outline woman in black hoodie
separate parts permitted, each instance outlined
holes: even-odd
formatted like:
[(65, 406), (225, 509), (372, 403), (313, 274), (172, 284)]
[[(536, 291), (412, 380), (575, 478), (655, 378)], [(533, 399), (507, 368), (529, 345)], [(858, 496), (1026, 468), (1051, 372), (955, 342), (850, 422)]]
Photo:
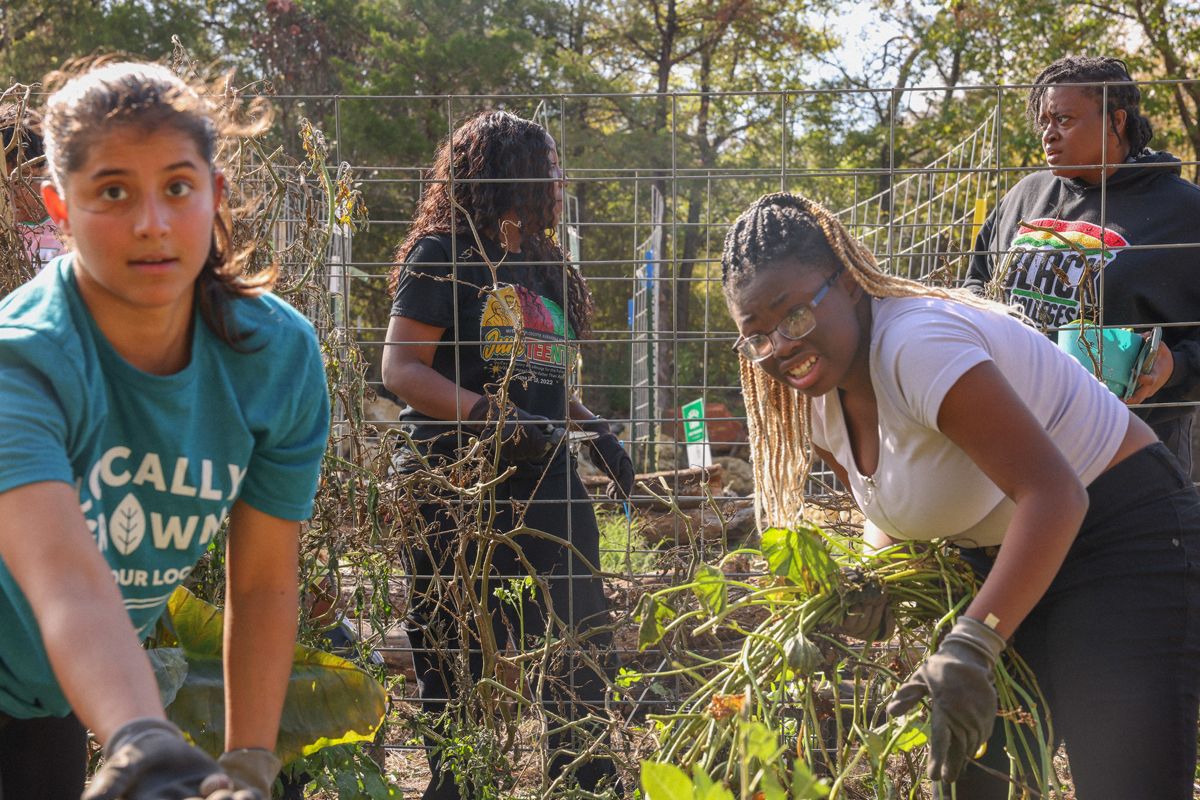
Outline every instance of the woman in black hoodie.
[(1116, 58), (1069, 56), (1052, 63), (1037, 78), (1028, 98), (1027, 113), (1041, 140), (1049, 169), (1029, 175), (1010, 190), (980, 229), (966, 286), (1018, 303), (1035, 323), (1048, 332), (1078, 318), (1100, 318), (1104, 325), (1132, 326), (1141, 333), (1162, 324), (1164, 337), (1151, 373), (1142, 377), (1128, 404), (1146, 404), (1135, 410), (1179, 458), (1187, 472), (1192, 470), (1191, 433), (1196, 400), (1200, 400), (1200, 215), (1200, 188), (1182, 178), (1179, 158), (1146, 148), (1153, 134), (1149, 120), (1140, 114), (1141, 94), (1122, 61)]

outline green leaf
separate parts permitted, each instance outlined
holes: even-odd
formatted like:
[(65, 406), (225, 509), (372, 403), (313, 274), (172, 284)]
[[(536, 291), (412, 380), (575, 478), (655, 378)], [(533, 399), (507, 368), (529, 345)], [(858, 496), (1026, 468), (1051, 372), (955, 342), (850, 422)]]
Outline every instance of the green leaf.
[(709, 777), (699, 765), (694, 765), (692, 771), (694, 783), (694, 800), (734, 800), (734, 796), (730, 789), (721, 783), (715, 782)]
[(614, 684), (619, 687), (624, 688), (629, 688), (646, 678), (644, 674), (635, 670), (623, 666), (618, 669), (617, 675), (614, 679)]
[(643, 761), (641, 768), (641, 782), (644, 800), (693, 800), (693, 786), (691, 781), (683, 771), (671, 764), (648, 761)]
[(188, 664), (182, 648), (172, 648), (162, 647), (148, 650), (147, 653), (157, 681), (161, 700), (164, 708), (170, 705), (174, 700), (188, 673)]
[(830, 787), (826, 782), (815, 777), (804, 762), (798, 759), (792, 763), (792, 782), (791, 793), (793, 800), (819, 800), (829, 795)]
[(711, 565), (703, 564), (697, 569), (693, 582), (693, 590), (700, 602), (711, 615), (715, 616), (724, 611), (728, 603), (728, 588), (724, 573)]
[[(386, 693), (376, 680), (348, 660), (311, 648), (296, 646), (281, 721), (276, 753), (285, 764), (298, 757), (307, 756), (331, 745), (372, 740), (383, 719), (387, 701)], [(167, 712), (169, 716), (196, 744), (215, 756), (224, 751), (224, 685), (222, 663), (222, 616), (220, 611), (179, 586), (169, 599), (166, 626), (171, 635), (160, 635), (160, 641), (176, 641), (187, 659), (187, 674)]]
[(696, 800), (734, 800), (734, 796), (731, 790), (722, 784), (716, 783), (712, 783), (707, 789), (702, 792), (698, 787), (694, 796)]
[(772, 770), (765, 774), (762, 783), (762, 789), (765, 800), (787, 800), (787, 793)]
[(668, 606), (660, 602), (652, 595), (646, 594), (640, 602), (641, 610), (638, 616), (640, 620), (638, 646), (640, 651), (659, 642), (665, 632), (665, 623), (675, 617), (675, 611)]
[(803, 523), (799, 528), (771, 528), (762, 533), (761, 548), (772, 574), (783, 577), (802, 587), (810, 594), (835, 587), (838, 568), (826, 548), (819, 529)]
[(743, 743), (743, 755), (747, 758), (757, 758), (765, 765), (772, 764), (780, 754), (783, 748), (779, 741), (778, 735), (763, 723), (754, 721), (744, 723), (742, 729)]
[(338, 791), (338, 796), (339, 800), (356, 800), (360, 795), (359, 786), (359, 782), (356, 775), (351, 772), (338, 772), (335, 777), (335, 784)]
[(912, 722), (896, 740), (896, 749), (903, 752), (908, 752), (918, 747), (925, 745), (928, 741), (928, 735), (925, 725)]
[(695, 789), (695, 793), (697, 797), (701, 797), (711, 789), (715, 784), (699, 764), (694, 764), (692, 770), (692, 777)]

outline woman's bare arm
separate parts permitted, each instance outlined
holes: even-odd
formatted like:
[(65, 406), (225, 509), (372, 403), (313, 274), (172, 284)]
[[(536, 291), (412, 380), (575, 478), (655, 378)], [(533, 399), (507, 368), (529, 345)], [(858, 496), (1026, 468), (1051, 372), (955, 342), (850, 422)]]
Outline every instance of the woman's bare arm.
[(39, 626), (53, 672), (77, 717), (104, 742), (127, 721), (147, 717), (164, 718), (156, 680), (126, 610), (110, 568), (102, 556), (80, 510), (77, 490), (65, 482), (38, 482), (0, 493), (0, 555), (30, 604)]
[(968, 370), (949, 390), (938, 412), (938, 427), (1017, 505), (994, 566), (966, 613), (970, 617), (986, 623), (1007, 639), (1043, 596), (1061, 566), (1077, 534), (1088, 506), (1088, 494), (1071, 466), (993, 362), (984, 362)]
[(385, 386), (410, 406), (431, 418), (445, 420), (465, 420), (481, 395), (461, 387), (432, 368), (434, 353), (445, 329), (419, 322), (410, 318), (394, 316), (390, 319), (382, 359), (382, 379)]
[(274, 751), (296, 640), (298, 604), (298, 545), (299, 523), (270, 516), (240, 501), (230, 510), (227, 552), (227, 600), (224, 636), (224, 668), (226, 687), (226, 750), (256, 747)]

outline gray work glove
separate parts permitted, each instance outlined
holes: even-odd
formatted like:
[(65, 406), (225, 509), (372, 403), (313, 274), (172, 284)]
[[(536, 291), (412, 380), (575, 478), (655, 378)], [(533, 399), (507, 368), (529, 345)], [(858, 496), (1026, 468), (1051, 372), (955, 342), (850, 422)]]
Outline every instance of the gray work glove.
[(906, 713), (926, 696), (930, 698), (930, 736), (929, 777), (935, 781), (953, 782), (957, 779), (964, 765), (991, 736), (998, 706), (993, 674), (995, 664), (1006, 642), (997, 632), (977, 620), (963, 616), (958, 619), (939, 647), (892, 696), (886, 711), (892, 717)]
[(187, 742), (178, 728), (163, 718), (138, 718), (125, 724), (114, 733), (104, 747), (105, 761), (80, 800), (190, 800), (201, 794), (201, 785), (205, 784), (212, 791), (232, 787), (233, 781), (222, 773), (217, 763), (203, 751)]
[(218, 760), (219, 767), (233, 780), (234, 787), (233, 791), (219, 786), (215, 791), (206, 786), (201, 787), (205, 792), (205, 800), (270, 800), (273, 786), (283, 764), (271, 751), (261, 748), (243, 748), (224, 753)]
[(612, 482), (606, 492), (611, 499), (618, 500), (628, 499), (632, 493), (635, 477), (635, 471), (631, 459), (611, 430), (609, 423), (601, 417), (579, 422), (580, 429), (598, 434), (596, 438), (584, 442), (588, 449), (590, 460), (609, 477)]
[(835, 626), (838, 633), (857, 639), (869, 642), (889, 640), (894, 632), (895, 621), (889, 605), (886, 588), (880, 580), (859, 568), (843, 567), (841, 571), (840, 594), (845, 615), (842, 621)]
[(512, 404), (502, 410), (493, 398), (485, 395), (474, 404), (468, 415), (468, 421), (474, 423), (481, 436), (491, 433), (497, 425), (501, 427), (499, 436), (502, 460), (515, 464), (543, 462), (552, 455), (559, 439), (554, 436), (555, 426), (545, 417), (528, 413)]

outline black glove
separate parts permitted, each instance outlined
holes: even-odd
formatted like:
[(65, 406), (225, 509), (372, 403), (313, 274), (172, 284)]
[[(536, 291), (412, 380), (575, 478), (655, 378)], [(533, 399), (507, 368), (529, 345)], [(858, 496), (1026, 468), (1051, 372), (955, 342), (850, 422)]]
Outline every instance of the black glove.
[(531, 463), (544, 461), (552, 454), (558, 441), (554, 434), (554, 426), (546, 417), (530, 414), (511, 404), (502, 411), (492, 397), (484, 395), (474, 404), (468, 415), (468, 420), (475, 424), (482, 435), (494, 430), (493, 426), (501, 424), (500, 436), (501, 458), (510, 463)]
[(891, 717), (905, 713), (927, 696), (931, 699), (929, 777), (935, 781), (954, 782), (964, 765), (991, 736), (998, 707), (997, 693), (994, 687), (993, 671), (997, 658), (1006, 645), (1004, 639), (992, 629), (972, 618), (960, 617), (939, 647), (894, 694), (886, 709)]
[(861, 569), (853, 567), (842, 567), (839, 587), (844, 615), (843, 620), (834, 626), (837, 632), (850, 637), (869, 642), (889, 640), (894, 632), (895, 621), (889, 605), (886, 588), (878, 579)]
[(583, 430), (599, 434), (595, 439), (586, 440), (590, 459), (595, 466), (604, 471), (612, 481), (606, 492), (611, 499), (626, 499), (631, 495), (635, 478), (635, 472), (631, 459), (611, 430), (607, 421), (600, 417), (578, 423)]
[(243, 748), (224, 753), (218, 760), (219, 767), (234, 781), (234, 790), (221, 788), (214, 791), (207, 784), (201, 787), (205, 792), (205, 800), (270, 800), (272, 793), (271, 789), (282, 766), (281, 762), (271, 751), (260, 748)]
[(80, 800), (189, 800), (201, 795), (201, 783), (210, 792), (233, 787), (233, 781), (222, 773), (216, 761), (198, 748), (187, 743), (179, 729), (167, 720), (153, 718), (140, 718), (128, 722), (116, 731), (104, 747), (105, 761)]

